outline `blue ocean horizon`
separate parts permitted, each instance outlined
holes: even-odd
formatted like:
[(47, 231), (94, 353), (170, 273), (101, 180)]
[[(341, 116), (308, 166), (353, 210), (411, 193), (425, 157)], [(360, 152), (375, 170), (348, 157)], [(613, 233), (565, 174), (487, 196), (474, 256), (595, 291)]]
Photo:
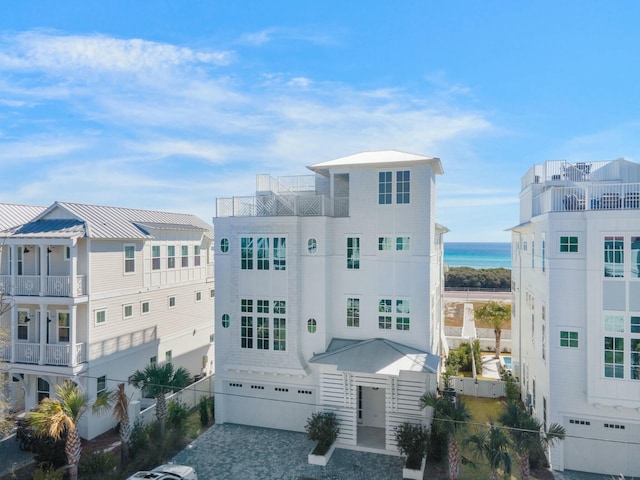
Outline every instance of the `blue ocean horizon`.
[(450, 267), (469, 267), (479, 269), (502, 268), (511, 269), (511, 243), (507, 242), (444, 242), (444, 263)]

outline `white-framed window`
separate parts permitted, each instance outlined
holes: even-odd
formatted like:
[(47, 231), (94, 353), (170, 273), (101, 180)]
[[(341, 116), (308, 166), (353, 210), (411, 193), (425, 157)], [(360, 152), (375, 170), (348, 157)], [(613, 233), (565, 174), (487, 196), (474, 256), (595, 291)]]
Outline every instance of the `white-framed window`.
[(630, 251), (631, 273), (631, 277), (636, 278), (640, 277), (640, 236), (632, 236), (630, 239)]
[(574, 330), (560, 330), (560, 347), (569, 348), (579, 348), (579, 332)]
[(67, 246), (65, 247), (64, 248), (64, 259), (65, 261), (69, 261), (71, 258), (71, 247)]
[(379, 172), (379, 203), (380, 205), (392, 203), (392, 172), (389, 171), (385, 172)]
[(124, 244), (124, 274), (131, 274), (135, 273), (135, 245), (131, 244)]
[(152, 356), (151, 358), (150, 356), (149, 362), (150, 366), (154, 366), (157, 365), (157, 356)]
[(273, 240), (273, 260), (274, 270), (278, 271), (282, 271), (286, 270), (286, 238), (280, 237), (274, 237)]
[(67, 311), (61, 312), (57, 312), (57, 320), (58, 338), (58, 342), (69, 342), (70, 338), (70, 313)]
[(215, 289), (210, 289), (210, 298), (215, 298)]
[(37, 383), (37, 392), (38, 404), (45, 398), (50, 398), (50, 384), (44, 379), (38, 376)]
[[(95, 310), (94, 315), (95, 323), (96, 325), (100, 325), (106, 323), (107, 317), (106, 313), (106, 309), (98, 309), (100, 310)], [(58, 320), (60, 323), (60, 316), (61, 314), (59, 312), (58, 317), (59, 315), (59, 320)]]
[(171, 269), (175, 268), (175, 247), (174, 245), (170, 245), (168, 246), (167, 247), (167, 268)]
[(189, 249), (188, 245), (182, 245), (181, 248), (181, 267), (185, 268), (189, 266)]
[(605, 236), (604, 241), (604, 277), (624, 277), (624, 238), (620, 236)]
[(315, 318), (309, 318), (307, 322), (307, 329), (310, 334), (316, 333), (317, 329), (317, 322)]
[(269, 317), (257, 316), (257, 349), (268, 350), (269, 348)]
[(141, 314), (146, 314), (150, 313), (150, 302), (148, 301), (142, 301), (141, 304)]
[(546, 235), (542, 234), (541, 241), (541, 264), (542, 272), (545, 272), (546, 266), (546, 257), (545, 259), (546, 253), (546, 241), (545, 236)]
[(399, 251), (406, 251), (410, 250), (410, 237), (396, 237), (396, 250)]
[(103, 393), (106, 392), (106, 374), (105, 376), (101, 376), (97, 378), (96, 385), (96, 396), (98, 396)]
[(360, 298), (347, 298), (347, 327), (359, 327), (360, 309)]
[(172, 350), (169, 350), (165, 352), (165, 363), (167, 363), (167, 364), (172, 362)]
[(286, 351), (286, 318), (274, 317), (273, 320), (273, 351)]
[(410, 313), (410, 309), (409, 300), (396, 300), (396, 330), (401, 330), (405, 331), (410, 329), (410, 319), (409, 315)]
[(309, 238), (307, 244), (308, 253), (311, 254), (315, 254), (317, 251), (317, 239), (315, 238)]
[(253, 269), (253, 237), (241, 237), (241, 269), (245, 270), (249, 270)]
[(617, 378), (621, 379), (624, 378), (624, 338), (616, 336), (604, 336), (604, 376), (610, 378)]
[(392, 238), (390, 237), (378, 237), (378, 250), (381, 251), (388, 251), (392, 250)]
[(269, 238), (263, 237), (258, 237), (256, 241), (257, 255), (257, 270), (269, 270)]
[(201, 264), (201, 248), (199, 245), (195, 245), (194, 248), (194, 266), (200, 266)]
[(399, 204), (410, 204), (410, 171), (406, 170), (407, 171), (396, 171), (396, 202)]
[(560, 253), (579, 253), (579, 240), (578, 236), (574, 235), (560, 235), (559, 249)]
[(176, 298), (175, 296), (172, 296), (168, 297), (168, 307), (170, 308), (174, 308), (176, 305)]
[(222, 315), (221, 319), (222, 327), (224, 328), (228, 328), (230, 324), (230, 318), (229, 314), (226, 314), (226, 313)]
[(196, 302), (200, 302), (202, 299), (202, 292), (200, 291), (196, 291), (195, 296), (195, 300)]
[(152, 270), (158, 270), (161, 268), (160, 257), (160, 247), (159, 245), (156, 245), (152, 246)]
[(131, 304), (126, 304), (124, 305), (123, 306), (123, 318), (126, 319), (133, 317), (133, 305)]
[(20, 340), (27, 341), (29, 338), (29, 324), (32, 319), (29, 314), (29, 310), (18, 310), (18, 318), (17, 339)]
[(378, 329), (392, 329), (392, 299), (379, 299), (378, 310), (379, 315), (378, 318)]
[(360, 237), (347, 237), (347, 269), (359, 269), (360, 261)]
[(220, 242), (220, 251), (223, 253), (228, 253), (229, 249), (229, 239), (227, 238), (222, 238)]

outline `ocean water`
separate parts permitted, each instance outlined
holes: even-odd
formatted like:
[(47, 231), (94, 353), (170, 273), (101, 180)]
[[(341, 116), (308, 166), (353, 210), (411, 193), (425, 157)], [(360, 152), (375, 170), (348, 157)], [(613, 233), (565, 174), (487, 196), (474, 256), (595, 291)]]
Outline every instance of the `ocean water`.
[(511, 244), (507, 242), (503, 243), (477, 242), (444, 242), (444, 263), (451, 267), (468, 267), (480, 269), (495, 268), (511, 269)]

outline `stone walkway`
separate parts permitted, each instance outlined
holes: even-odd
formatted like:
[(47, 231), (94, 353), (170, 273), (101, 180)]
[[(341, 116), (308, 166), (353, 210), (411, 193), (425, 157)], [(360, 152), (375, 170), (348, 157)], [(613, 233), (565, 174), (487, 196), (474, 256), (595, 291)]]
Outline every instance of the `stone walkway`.
[(189, 465), (195, 468), (200, 479), (213, 480), (363, 480), (402, 480), (403, 457), (384, 455), (341, 449), (336, 449), (327, 467), (307, 464), (307, 456), (314, 444), (302, 433), (231, 424), (213, 425), (190, 445), (171, 460), (176, 463)]

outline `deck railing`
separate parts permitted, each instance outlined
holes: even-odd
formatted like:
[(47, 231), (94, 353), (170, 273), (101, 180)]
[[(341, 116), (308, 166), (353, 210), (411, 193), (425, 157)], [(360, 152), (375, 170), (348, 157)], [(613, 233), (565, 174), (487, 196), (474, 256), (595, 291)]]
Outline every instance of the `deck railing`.
[(77, 276), (75, 285), (72, 285), (72, 276), (50, 276), (28, 275), (0, 275), (0, 291), (9, 294), (19, 296), (37, 296), (41, 295), (41, 281), (45, 281), (44, 290), (44, 296), (62, 297), (73, 297), (86, 294), (85, 281), (85, 276), (81, 275)]
[[(79, 343), (74, 346), (76, 354), (75, 364), (73, 364), (71, 356), (72, 345), (68, 344), (46, 344), (44, 351), (45, 352), (42, 364), (46, 365), (61, 366), (75, 366), (85, 362), (85, 343)], [(15, 350), (15, 363), (40, 364), (40, 358), (41, 347), (40, 343), (13, 342), (13, 347)], [(11, 362), (11, 344), (0, 345), (0, 360)]]
[(223, 198), (216, 199), (216, 214), (217, 218), (234, 217), (292, 216), (316, 216), (347, 217), (349, 213), (349, 205), (348, 198), (334, 198), (323, 195), (293, 195), (265, 195)]
[(533, 208), (533, 216), (549, 212), (568, 211), (640, 209), (640, 183), (591, 183), (580, 186), (574, 186), (568, 187), (560, 186), (547, 188), (544, 192), (534, 199)]

